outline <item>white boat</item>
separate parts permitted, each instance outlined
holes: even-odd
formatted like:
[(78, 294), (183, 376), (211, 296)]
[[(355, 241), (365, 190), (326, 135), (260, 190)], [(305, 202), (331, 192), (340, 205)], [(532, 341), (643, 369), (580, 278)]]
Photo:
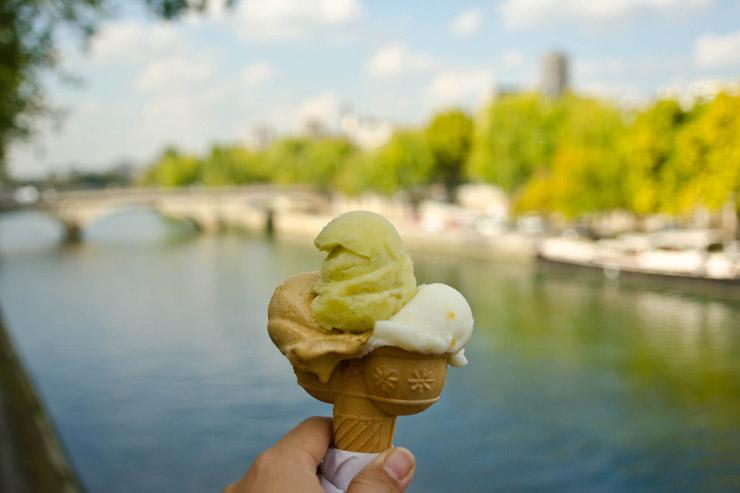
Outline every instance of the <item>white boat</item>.
[(608, 277), (616, 277), (622, 272), (676, 277), (717, 281), (740, 285), (740, 250), (736, 242), (725, 240), (721, 232), (714, 230), (674, 230), (650, 234), (627, 234), (613, 239), (594, 241), (582, 238), (555, 237), (542, 240), (538, 247), (538, 259), (545, 261), (602, 269)]

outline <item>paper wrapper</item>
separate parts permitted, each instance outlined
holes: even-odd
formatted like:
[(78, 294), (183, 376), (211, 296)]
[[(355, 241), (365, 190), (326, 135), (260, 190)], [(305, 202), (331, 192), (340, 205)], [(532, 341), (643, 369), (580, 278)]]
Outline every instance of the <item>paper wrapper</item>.
[(379, 454), (373, 453), (364, 453), (347, 451), (334, 448), (330, 448), (327, 453), (320, 467), (320, 473), (319, 478), (321, 485), (324, 489), (325, 493), (344, 493), (355, 476), (371, 462)]

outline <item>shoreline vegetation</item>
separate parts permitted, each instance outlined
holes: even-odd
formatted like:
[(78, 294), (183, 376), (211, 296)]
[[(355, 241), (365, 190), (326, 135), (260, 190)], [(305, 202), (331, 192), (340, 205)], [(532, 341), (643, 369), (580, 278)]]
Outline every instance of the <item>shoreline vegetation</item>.
[(657, 214), (668, 215), (677, 223), (687, 223), (699, 212), (715, 216), (715, 223), (725, 223), (729, 211), (731, 228), (737, 230), (740, 179), (740, 94), (720, 93), (710, 100), (698, 100), (688, 109), (672, 99), (658, 100), (638, 110), (626, 110), (606, 101), (571, 94), (552, 100), (535, 93), (506, 94), (490, 102), (473, 118), (458, 109), (437, 114), (422, 128), (397, 129), (386, 143), (375, 149), (360, 149), (346, 137), (316, 128), (311, 136), (282, 137), (252, 148), (242, 145), (216, 145), (202, 156), (168, 149), (148, 167), (139, 180), (139, 185), (166, 187), (200, 186), (214, 187), (260, 183), (311, 185), (353, 197), (369, 191), (390, 196), (403, 191), (413, 203), (429, 196), (431, 189), (453, 202), (456, 187), (463, 183), (485, 183), (497, 186), (508, 195), (514, 214), (535, 213), (560, 222), (572, 222), (617, 209), (633, 215), (640, 221)]

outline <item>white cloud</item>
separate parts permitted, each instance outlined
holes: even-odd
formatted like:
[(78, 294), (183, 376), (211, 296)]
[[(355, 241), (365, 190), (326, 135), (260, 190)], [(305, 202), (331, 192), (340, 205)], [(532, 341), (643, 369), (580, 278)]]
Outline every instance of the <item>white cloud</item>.
[(265, 61), (257, 61), (245, 67), (240, 74), (240, 78), (243, 85), (248, 88), (252, 88), (262, 84), (270, 80), (274, 77), (275, 70), (271, 64)]
[(105, 25), (92, 41), (92, 57), (88, 62), (93, 72), (108, 70), (104, 65), (111, 63), (124, 66), (133, 74), (132, 87), (141, 92), (153, 96), (166, 96), (173, 92), (191, 91), (216, 80), (218, 51), (195, 42), (192, 35), (194, 26), (188, 26), (184, 24), (167, 24), (134, 20), (123, 20)]
[(670, 14), (684, 14), (708, 7), (713, 4), (715, 0), (554, 0), (505, 0), (501, 7), (501, 11), (505, 24), (510, 28), (516, 29), (540, 27), (560, 22), (578, 23), (588, 27), (594, 24), (604, 25), (610, 23), (635, 20), (647, 14), (665, 15)]
[[(81, 91), (65, 91), (55, 98), (55, 104), (69, 109), (68, 114), (59, 130), (45, 130), (37, 135), (32, 146), (17, 146), (13, 154), (12, 172), (30, 174), (45, 170), (61, 169), (70, 164), (80, 167), (101, 168), (127, 158), (143, 165), (166, 145), (172, 144), (188, 150), (201, 151), (215, 141), (236, 140), (244, 137), (242, 129), (254, 121), (255, 115), (270, 105), (264, 93), (259, 100), (243, 89), (246, 83), (252, 84), (269, 79), (272, 68), (262, 61), (243, 66), (237, 77), (229, 77), (231, 67), (227, 65), (220, 46), (201, 42), (193, 34), (196, 30), (216, 28), (204, 20), (163, 25), (157, 22), (123, 20), (106, 24), (93, 40), (90, 57), (77, 57), (72, 48), (63, 54), (75, 60), (75, 71), (87, 82)], [(115, 74), (116, 83), (111, 84), (108, 77), (99, 77), (103, 73)], [(45, 150), (42, 155), (33, 149), (39, 147)]]
[(166, 92), (178, 89), (194, 89), (209, 81), (214, 75), (214, 67), (206, 60), (199, 60), (190, 56), (176, 55), (155, 60), (148, 64), (137, 78), (135, 84), (138, 89), (144, 92)]
[(720, 92), (725, 92), (736, 95), (740, 95), (740, 77), (729, 78), (709, 79), (703, 78), (693, 79), (681, 78), (684, 80), (678, 80), (659, 88), (658, 93), (661, 97), (667, 97), (677, 99), (680, 103), (686, 107), (691, 107), (698, 100), (703, 100), (711, 98)]
[(136, 128), (131, 131), (131, 138), (151, 150), (150, 154), (156, 152), (167, 144), (174, 144), (188, 150), (201, 150), (216, 141), (233, 138), (233, 130), (225, 120), (222, 108), (224, 104), (224, 94), (220, 88), (205, 87), (201, 91), (173, 93), (154, 99), (140, 110)]
[(709, 34), (702, 36), (696, 41), (694, 54), (697, 65), (702, 68), (740, 67), (740, 30), (725, 34)]
[(106, 24), (96, 33), (91, 45), (91, 54), (96, 60), (106, 62), (115, 61), (132, 62), (144, 55), (175, 49), (180, 41), (177, 29), (173, 24), (166, 24), (161, 22), (150, 24), (134, 20), (123, 20)]
[(682, 56), (647, 56), (628, 58), (600, 58), (596, 59), (582, 58), (575, 59), (572, 66), (573, 80), (578, 87), (582, 83), (587, 83), (609, 81), (613, 83), (617, 81), (632, 82), (637, 80), (634, 74), (641, 74), (641, 80), (652, 79), (665, 81), (676, 74), (687, 74), (691, 68), (690, 58)]
[(453, 20), (450, 26), (451, 33), (461, 36), (468, 36), (477, 32), (481, 26), (483, 18), (483, 14), (481, 10), (474, 8), (470, 8), (463, 11), (457, 16)]
[(457, 105), (466, 105), (479, 104), (487, 98), (493, 91), (495, 81), (493, 71), (489, 69), (469, 69), (455, 70), (451, 69), (442, 71), (435, 75), (424, 94), (426, 100), (434, 107)]
[[(574, 60), (572, 71), (573, 75), (572, 79), (577, 92), (615, 100), (626, 105), (642, 104), (655, 95), (656, 85), (644, 81), (669, 81), (677, 74), (689, 77), (694, 76), (690, 57), (680, 56), (646, 56), (626, 58), (599, 58), (595, 59), (581, 58)], [(640, 77), (634, 75), (639, 73)]]
[(413, 51), (404, 44), (397, 42), (385, 46), (374, 53), (369, 60), (366, 67), (367, 72), (373, 77), (378, 78), (391, 78), (414, 72), (422, 72), (434, 68), (436, 63), (432, 57), (424, 53)]
[(576, 81), (590, 80), (596, 78), (609, 78), (622, 77), (629, 74), (629, 71), (636, 69), (637, 61), (633, 59), (631, 64), (627, 60), (620, 58), (605, 58), (593, 59), (581, 58), (573, 61), (573, 65), (572, 70), (574, 75), (573, 79)]
[(644, 104), (650, 100), (650, 95), (639, 85), (627, 82), (619, 83), (592, 81), (590, 82), (584, 82), (579, 84), (579, 93), (602, 99), (611, 100), (623, 106), (630, 107), (636, 107)]
[(248, 40), (265, 41), (294, 40), (313, 34), (320, 34), (329, 29), (336, 29), (347, 25), (359, 19), (362, 14), (362, 8), (360, 0), (243, 0), (237, 4), (235, 15), (236, 25), (240, 36)]
[(500, 64), (505, 68), (516, 68), (521, 66), (525, 63), (526, 59), (524, 55), (521, 51), (514, 49), (506, 51), (501, 57), (500, 60)]

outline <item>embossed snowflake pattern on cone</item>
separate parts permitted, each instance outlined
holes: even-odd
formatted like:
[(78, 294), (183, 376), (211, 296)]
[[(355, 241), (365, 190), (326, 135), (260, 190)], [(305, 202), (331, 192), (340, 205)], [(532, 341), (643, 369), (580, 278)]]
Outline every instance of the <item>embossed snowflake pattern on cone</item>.
[(448, 355), (433, 355), (410, 352), (394, 347), (381, 347), (362, 358), (342, 361), (332, 374), (328, 382), (322, 383), (314, 374), (296, 369), (298, 383), (313, 397), (333, 405), (334, 445), (340, 449), (354, 452), (377, 453), (391, 448), (396, 416), (416, 414), (426, 409), (438, 400), (444, 384), (447, 368)]

